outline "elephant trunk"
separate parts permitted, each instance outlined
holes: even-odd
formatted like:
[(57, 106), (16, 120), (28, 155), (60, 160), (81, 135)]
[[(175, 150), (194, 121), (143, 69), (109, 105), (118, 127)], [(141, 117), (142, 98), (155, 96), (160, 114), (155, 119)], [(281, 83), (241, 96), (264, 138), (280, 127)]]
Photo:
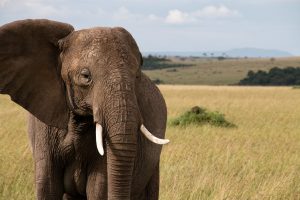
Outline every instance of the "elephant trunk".
[(94, 106), (93, 110), (94, 114), (94, 119), (96, 123), (96, 138), (97, 148), (100, 154), (101, 155), (105, 154), (102, 143), (103, 139), (102, 132), (105, 132), (105, 136), (107, 161), (108, 200), (129, 200), (131, 196), (131, 188), (134, 165), (137, 153), (137, 134), (141, 132), (144, 134), (147, 139), (157, 144), (165, 144), (169, 142), (168, 140), (158, 138), (151, 134), (142, 123), (141, 113), (138, 106), (134, 83), (130, 81), (129, 76), (123, 68), (116, 70), (109, 72), (113, 75), (104, 82), (105, 88), (102, 95), (97, 95), (94, 97), (106, 97), (104, 98), (95, 98)]
[(132, 178), (134, 164), (137, 152), (137, 138), (138, 126), (140, 123), (139, 111), (133, 85), (129, 83), (121, 83), (115, 85), (113, 90), (111, 91), (108, 99), (106, 100), (105, 107), (104, 119), (107, 132), (106, 142), (107, 156), (108, 189), (108, 199), (113, 200), (123, 200), (130, 199)]

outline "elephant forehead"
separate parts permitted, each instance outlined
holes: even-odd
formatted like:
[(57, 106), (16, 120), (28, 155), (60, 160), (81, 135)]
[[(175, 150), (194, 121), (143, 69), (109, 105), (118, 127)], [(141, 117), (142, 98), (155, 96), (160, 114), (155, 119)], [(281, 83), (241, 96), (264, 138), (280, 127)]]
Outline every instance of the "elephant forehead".
[(113, 29), (107, 28), (96, 28), (94, 29), (90, 29), (78, 31), (72, 35), (69, 39), (69, 50), (71, 54), (75, 54), (85, 60), (88, 59), (99, 56), (100, 55), (105, 56), (103, 55), (108, 54), (111, 56), (118, 56), (122, 52), (124, 54), (133, 53), (130, 46), (130, 42), (126, 40), (126, 38), (120, 36), (120, 34), (116, 34)]
[(73, 47), (73, 45), (78, 47), (79, 46), (83, 49), (89, 49), (94, 48), (99, 49), (107, 47), (110, 48), (113, 46), (122, 44), (125, 45), (130, 45), (130, 42), (123, 36), (114, 29), (110, 28), (94, 28), (90, 29), (86, 29), (78, 31), (75, 32), (72, 36), (71, 40), (72, 40), (71, 44)]
[(118, 66), (132, 66), (132, 70), (138, 68), (139, 64), (139, 52), (136, 46), (132, 45), (131, 36), (129, 38), (126, 32), (124, 34), (124, 30), (108, 28), (93, 28), (91, 29), (81, 30), (74, 33), (69, 37), (67, 42), (68, 46), (67, 50), (63, 54), (63, 68), (68, 70), (76, 70), (80, 69), (77, 67), (88, 67), (96, 69), (95, 67), (99, 67), (112, 68)]
[(124, 60), (128, 60), (128, 58), (132, 56), (136, 57), (138, 55), (138, 51), (136, 47), (132, 46), (133, 43), (130, 41), (130, 37), (123, 36), (125, 34), (116, 30), (118, 29), (106, 28), (92, 28), (94, 29), (89, 29), (78, 31), (72, 35), (69, 39), (69, 53), (72, 55), (76, 55), (76, 57), (83, 61), (91, 60), (95, 61), (95, 58), (115, 59), (120, 58)]

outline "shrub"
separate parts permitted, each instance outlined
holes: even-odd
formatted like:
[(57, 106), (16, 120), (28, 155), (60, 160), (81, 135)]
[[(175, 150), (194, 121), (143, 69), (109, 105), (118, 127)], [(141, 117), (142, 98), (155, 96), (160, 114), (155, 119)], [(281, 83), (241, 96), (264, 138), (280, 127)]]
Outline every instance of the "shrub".
[(177, 72), (177, 69), (169, 69), (167, 70), (165, 71), (167, 72)]
[(158, 85), (161, 84), (165, 83), (164, 82), (158, 78), (154, 79), (153, 78), (152, 82)]
[(219, 56), (217, 57), (218, 61), (221, 61), (226, 59), (227, 58), (223, 56)]
[(200, 125), (208, 124), (213, 126), (222, 127), (235, 127), (237, 126), (232, 123), (228, 122), (225, 118), (225, 115), (216, 111), (214, 112), (210, 112), (205, 109), (198, 106), (194, 106), (196, 107), (193, 107), (188, 111), (183, 114), (177, 118), (170, 120), (169, 124), (172, 126), (186, 126), (191, 124)]

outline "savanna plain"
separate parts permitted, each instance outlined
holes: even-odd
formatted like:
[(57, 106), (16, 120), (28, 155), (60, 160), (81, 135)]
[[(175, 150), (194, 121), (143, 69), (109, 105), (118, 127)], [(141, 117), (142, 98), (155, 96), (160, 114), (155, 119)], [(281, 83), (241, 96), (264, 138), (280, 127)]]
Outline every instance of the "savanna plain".
[[(170, 144), (164, 146), (161, 158), (160, 173), (161, 179), (160, 200), (212, 200), (231, 199), (235, 200), (254, 199), (285, 199), (296, 200), (300, 198), (300, 90), (289, 87), (263, 87), (229, 86), (206, 86), (158, 85), (165, 98), (168, 109), (168, 120), (175, 118), (196, 105), (225, 114), (225, 118), (237, 127), (215, 127), (208, 125), (192, 125), (184, 127), (175, 127), (168, 124), (166, 136), (171, 140)], [(20, 107), (10, 101), (9, 97), (1, 95), (0, 100), (0, 200), (17, 200), (34, 199), (34, 177), (33, 172), (34, 168), (27, 135), (27, 113)], [(220, 76), (216, 71), (211, 69), (212, 76)], [(181, 70), (196, 70), (195, 66)], [(223, 75), (228, 71), (222, 68)], [(241, 69), (246, 75), (246, 70)]]
[[(202, 126), (174, 127), (168, 126), (167, 136), (172, 142), (164, 147), (161, 160), (161, 186), (160, 199), (164, 200), (207, 199), (300, 199), (300, 98), (300, 90), (289, 87), (249, 87), (227, 86), (176, 86), (164, 85), (159, 87), (165, 97), (168, 107), (169, 119), (173, 118), (195, 105), (199, 105), (211, 110), (216, 110), (225, 114), (227, 119), (238, 126), (234, 128), (220, 128), (207, 125)], [(11, 199), (34, 199), (33, 163), (26, 131), (26, 113), (23, 109), (11, 102), (7, 96), (0, 96), (0, 199), (6, 200)]]
[[(272, 58), (231, 58), (220, 60), (217, 58), (182, 58), (174, 57), (170, 58), (171, 63), (179, 64), (179, 66), (162, 69), (146, 70), (145, 73), (153, 80), (158, 79), (167, 84), (194, 85), (233, 85), (238, 83), (241, 79), (245, 78), (249, 70), (251, 70), (255, 72), (259, 70), (267, 71), (274, 67), (282, 68), (289, 67), (300, 67), (300, 57), (294, 56), (296, 57), (283, 57), (272, 60)], [(180, 64), (182, 65), (180, 68)]]

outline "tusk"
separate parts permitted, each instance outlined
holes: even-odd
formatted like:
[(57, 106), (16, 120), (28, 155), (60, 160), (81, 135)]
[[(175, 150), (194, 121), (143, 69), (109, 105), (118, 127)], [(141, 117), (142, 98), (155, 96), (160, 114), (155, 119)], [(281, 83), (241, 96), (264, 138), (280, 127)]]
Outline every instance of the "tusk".
[(96, 144), (98, 151), (102, 157), (104, 155), (103, 142), (102, 134), (103, 130), (102, 126), (100, 124), (96, 123)]
[(141, 132), (145, 135), (145, 137), (151, 141), (152, 142), (157, 144), (161, 144), (161, 145), (169, 143), (169, 140), (167, 139), (161, 139), (156, 137), (148, 131), (144, 125), (142, 124), (140, 128)]

